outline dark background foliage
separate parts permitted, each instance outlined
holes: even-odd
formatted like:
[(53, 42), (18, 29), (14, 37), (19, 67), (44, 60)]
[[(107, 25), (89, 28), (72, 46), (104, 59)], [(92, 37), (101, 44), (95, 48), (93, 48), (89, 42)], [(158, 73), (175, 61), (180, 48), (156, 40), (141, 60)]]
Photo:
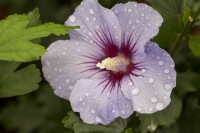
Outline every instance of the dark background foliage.
[[(198, 0), (137, 0), (137, 2), (145, 2), (160, 12), (164, 19), (164, 22), (157, 37), (153, 39), (163, 48), (169, 51), (176, 63), (177, 76), (177, 86), (173, 91), (172, 98), (172, 102), (168, 108), (163, 111), (150, 115), (143, 115), (135, 113), (127, 120), (118, 119), (108, 126), (93, 126), (85, 124), (78, 118), (78, 114), (74, 114), (71, 110), (70, 103), (55, 96), (50, 86), (43, 79), (38, 90), (25, 95), (0, 99), (0, 133), (64, 133), (103, 132), (111, 132), (118, 133), (123, 132), (130, 133), (137, 132), (176, 133), (199, 133), (200, 131), (200, 58), (198, 57), (200, 52), (200, 27), (197, 15), (194, 21), (198, 23), (189, 22), (188, 17), (194, 15), (199, 7), (200, 3)], [(0, 19), (4, 19), (11, 14), (26, 14), (37, 7), (39, 8), (42, 22), (54, 22), (63, 24), (69, 16), (81, 2), (80, 0), (0, 0)], [(118, 3), (125, 3), (129, 0), (98, 0), (104, 6), (110, 8)], [(67, 39), (67, 36), (56, 37), (54, 36), (50, 36), (46, 38), (43, 38), (41, 44), (47, 47), (52, 42), (59, 39)], [(37, 65), (38, 68), (41, 68), (40, 61), (32, 62)], [(197, 37), (196, 40), (192, 38)]]

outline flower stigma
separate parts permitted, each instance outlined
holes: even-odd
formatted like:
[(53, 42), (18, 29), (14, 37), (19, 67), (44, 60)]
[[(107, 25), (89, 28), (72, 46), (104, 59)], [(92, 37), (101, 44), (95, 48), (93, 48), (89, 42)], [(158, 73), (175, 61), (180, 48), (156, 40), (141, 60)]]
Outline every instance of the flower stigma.
[(104, 69), (118, 73), (119, 72), (126, 72), (128, 67), (130, 64), (130, 60), (123, 56), (124, 55), (121, 55), (111, 58), (110, 57), (106, 58), (100, 62), (97, 63), (96, 66), (97, 67), (101, 69)]

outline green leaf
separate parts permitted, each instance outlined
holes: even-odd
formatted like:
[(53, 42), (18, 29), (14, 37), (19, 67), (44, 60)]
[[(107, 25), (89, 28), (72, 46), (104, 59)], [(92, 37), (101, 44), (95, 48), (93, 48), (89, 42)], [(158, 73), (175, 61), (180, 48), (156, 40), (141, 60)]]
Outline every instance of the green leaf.
[(127, 121), (120, 118), (118, 118), (110, 124), (106, 126), (102, 125), (93, 125), (87, 124), (81, 121), (80, 120), (73, 112), (69, 112), (67, 117), (64, 118), (63, 121), (64, 126), (67, 128), (73, 129), (75, 133), (95, 133), (99, 132), (104, 133), (111, 133), (111, 132), (115, 133), (119, 133), (123, 132), (125, 127), (126, 127), (127, 123)]
[(190, 39), (189, 43), (189, 47), (192, 51), (195, 56), (200, 56), (200, 35), (196, 36), (192, 36)]
[(33, 11), (28, 13), (27, 16), (29, 17), (30, 21), (28, 25), (28, 27), (37, 26), (35, 25), (40, 25), (42, 22), (39, 20), (40, 18), (39, 8), (35, 8)]
[(183, 12), (183, 15), (182, 20), (184, 25), (186, 25), (189, 19), (190, 14), (191, 12), (190, 8), (186, 7), (185, 8)]
[(176, 96), (174, 94), (172, 97), (172, 100), (169, 106), (165, 109), (161, 111), (151, 114), (138, 114), (140, 113), (135, 114), (139, 117), (141, 123), (140, 124), (139, 129), (140, 129), (142, 133), (147, 133), (148, 131), (153, 132), (157, 129), (157, 127), (161, 125), (162, 126), (169, 126), (174, 123), (176, 122), (177, 118), (179, 118), (181, 112), (182, 106), (181, 100)]
[(159, 12), (164, 19), (164, 21), (161, 27), (160, 28), (159, 33), (154, 39), (155, 42), (159, 44), (162, 48), (169, 48), (170, 45), (173, 44), (173, 43), (177, 36), (176, 36), (181, 30), (183, 25), (182, 18), (183, 13), (183, 9), (185, 6), (185, 0), (147, 0), (151, 5), (152, 6)]
[(39, 68), (38, 70), (35, 66), (36, 65), (30, 65), (22, 69), (16, 71), (16, 70), (20, 64), (21, 63), (0, 61), (0, 74), (1, 72), (0, 81), (0, 97), (7, 97), (19, 95), (25, 94), (33, 91), (37, 89), (38, 89), (38, 84), (41, 80)]
[(42, 83), (40, 86), (40, 89), (33, 94), (32, 95), (30, 94), (16, 97), (14, 100), (9, 100), (8, 104), (2, 108), (1, 107), (0, 114), (0, 125), (3, 125), (7, 130), (7, 132), (20, 133), (72, 133), (65, 128), (64, 128), (61, 122), (62, 118), (66, 115), (66, 111), (70, 109), (66, 106), (70, 106), (67, 101), (62, 100), (53, 94), (53, 92), (50, 86), (46, 83)]
[(133, 132), (132, 128), (129, 128), (125, 130), (125, 133), (133, 133)]
[(165, 16), (173, 16), (171, 17), (181, 15), (184, 7), (185, 7), (186, 1), (187, 0), (146, 0), (151, 3), (152, 6), (158, 10), (159, 10), (159, 12)]
[(180, 92), (194, 92), (199, 90), (200, 88), (199, 82), (200, 80), (200, 75), (190, 71), (186, 71), (188, 72), (181, 73), (177, 73), (177, 88), (178, 88)]
[(65, 127), (71, 129), (73, 129), (74, 124), (80, 121), (78, 117), (79, 116), (76, 116), (74, 112), (68, 112), (68, 116), (65, 117), (62, 122), (63, 122), (64, 126)]
[[(0, 40), (0, 59), (2, 60), (9, 61), (24, 62), (38, 60), (40, 56), (42, 56), (46, 51), (44, 47), (38, 44), (31, 42), (31, 40), (39, 38), (48, 36), (52, 34), (59, 36), (59, 35), (63, 35), (67, 34), (67, 31), (78, 27), (67, 27), (63, 25), (51, 23), (47, 23), (42, 25), (38, 25), (33, 27), (28, 27), (31, 25), (36, 25), (39, 15), (38, 17), (37, 8), (36, 10), (28, 15), (12, 15), (1, 21), (0, 22), (0, 35), (1, 33)], [(37, 17), (34, 20), (33, 17)]]
[(200, 126), (200, 102), (199, 104), (200, 98), (200, 92), (196, 92), (195, 94), (191, 95), (186, 99), (185, 106), (183, 110), (182, 116), (180, 120), (180, 133), (199, 133), (200, 129), (199, 124)]

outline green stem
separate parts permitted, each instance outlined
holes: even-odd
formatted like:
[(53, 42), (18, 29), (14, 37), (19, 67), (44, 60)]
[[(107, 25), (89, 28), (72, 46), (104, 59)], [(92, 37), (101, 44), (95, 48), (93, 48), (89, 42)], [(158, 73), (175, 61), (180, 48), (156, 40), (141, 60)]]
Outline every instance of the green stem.
[(200, 6), (197, 11), (192, 17), (193, 21), (189, 20), (188, 21), (186, 25), (183, 29), (181, 33), (177, 35), (179, 36), (178, 37), (175, 41), (174, 46), (173, 44), (170, 50), (171, 57), (172, 55), (173, 57), (175, 53), (178, 48), (181, 44), (183, 40), (185, 37), (186, 36), (188, 35), (189, 31), (192, 27), (193, 25), (196, 21), (200, 13)]

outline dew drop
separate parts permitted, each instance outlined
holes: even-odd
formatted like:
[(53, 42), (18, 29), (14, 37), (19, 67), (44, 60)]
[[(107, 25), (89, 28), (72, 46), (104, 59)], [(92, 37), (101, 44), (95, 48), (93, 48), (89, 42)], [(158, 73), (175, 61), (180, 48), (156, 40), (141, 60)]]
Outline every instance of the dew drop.
[(96, 111), (93, 109), (91, 111), (92, 114), (95, 114)]
[(168, 76), (167, 79), (171, 79), (171, 76)]
[(133, 83), (131, 82), (128, 83), (129, 86), (133, 86)]
[(107, 94), (108, 99), (111, 95), (111, 93), (109, 91)]
[(172, 84), (165, 84), (164, 87), (166, 90), (171, 90), (173, 86)]
[(153, 110), (152, 106), (151, 108), (150, 106), (149, 111), (152, 112)]
[(93, 21), (96, 21), (96, 17), (93, 17)]
[(86, 20), (89, 21), (89, 19), (90, 18), (86, 17)]
[(160, 65), (164, 65), (164, 62), (163, 61), (159, 61), (158, 64)]
[(89, 93), (85, 93), (85, 96), (89, 96)]
[(115, 9), (114, 12), (117, 13), (118, 13), (118, 9)]
[(95, 122), (101, 123), (102, 121), (97, 115), (95, 118)]
[(69, 21), (73, 23), (76, 21), (76, 16), (75, 15), (72, 15), (69, 17)]
[(89, 13), (92, 14), (94, 14), (94, 10), (93, 9), (89, 9)]
[(133, 96), (134, 95), (138, 95), (140, 93), (140, 89), (138, 88), (134, 88), (132, 91)]
[(153, 78), (149, 78), (149, 83), (153, 83), (154, 81), (154, 79)]
[(126, 113), (125, 110), (121, 110), (121, 114), (125, 114)]
[(128, 12), (132, 12), (132, 9), (130, 8), (129, 7)]
[(146, 73), (146, 69), (142, 69), (142, 73)]
[(91, 32), (87, 33), (91, 36), (92, 36), (92, 33)]
[(63, 88), (60, 86), (58, 86), (58, 89), (61, 90)]
[(78, 100), (81, 102), (84, 100), (80, 97)]
[(165, 68), (164, 73), (169, 73), (169, 69), (166, 69)]
[(144, 17), (144, 13), (142, 13), (141, 16)]
[(158, 98), (156, 97), (151, 97), (151, 101), (152, 103), (156, 103), (158, 100)]
[(130, 20), (128, 21), (131, 26), (132, 22), (132, 21)]
[(69, 83), (70, 81), (70, 79), (66, 79), (66, 83)]
[(137, 108), (137, 111), (140, 112), (142, 110), (139, 106), (139, 108)]
[(167, 100), (167, 96), (163, 96), (163, 99), (166, 100)]
[(66, 52), (64, 51), (61, 53), (64, 55), (66, 55)]
[(158, 102), (156, 105), (156, 109), (159, 110), (165, 109), (164, 108), (164, 104), (162, 102)]
[(47, 78), (50, 79), (51, 79), (51, 75), (48, 75)]
[(117, 111), (113, 110), (112, 109), (112, 113), (115, 113)]
[(140, 23), (140, 20), (138, 19), (136, 19), (136, 23)]

